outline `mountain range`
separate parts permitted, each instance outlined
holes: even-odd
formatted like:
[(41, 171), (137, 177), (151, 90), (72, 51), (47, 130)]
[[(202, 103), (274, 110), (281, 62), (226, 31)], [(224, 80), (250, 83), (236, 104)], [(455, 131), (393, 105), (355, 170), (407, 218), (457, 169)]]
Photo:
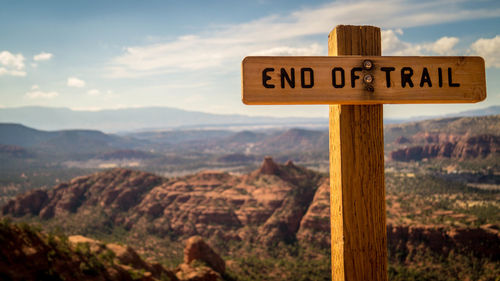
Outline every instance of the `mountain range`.
[(327, 124), (324, 118), (286, 118), (264, 117), (253, 117), (242, 115), (227, 115), (198, 112), (166, 107), (151, 107), (93, 111), (73, 110), (66, 108), (34, 107), (0, 108), (0, 122), (7, 123), (20, 123), (27, 126), (43, 130), (90, 129), (116, 133), (124, 131), (151, 130), (179, 128), (202, 128), (214, 126), (224, 127), (233, 126), (261, 126), (270, 125), (279, 126), (316, 125)]
[[(326, 127), (328, 123), (326, 118), (287, 117), (283, 118), (258, 116), (230, 115), (215, 114), (184, 110), (166, 107), (149, 107), (91, 111), (89, 110), (72, 110), (68, 108), (60, 108), (33, 106), (28, 107), (6, 108), (0, 108), (0, 123), (19, 123), (31, 127), (44, 130), (87, 129), (104, 131), (109, 133), (174, 129), (196, 129), (213, 128), (226, 129), (230, 128), (248, 129), (259, 127)], [(441, 116), (431, 116), (413, 117), (406, 119), (384, 119), (386, 124), (407, 122), (441, 117), (472, 116), (478, 116), (500, 114), (500, 106), (494, 106), (483, 109), (462, 112)]]

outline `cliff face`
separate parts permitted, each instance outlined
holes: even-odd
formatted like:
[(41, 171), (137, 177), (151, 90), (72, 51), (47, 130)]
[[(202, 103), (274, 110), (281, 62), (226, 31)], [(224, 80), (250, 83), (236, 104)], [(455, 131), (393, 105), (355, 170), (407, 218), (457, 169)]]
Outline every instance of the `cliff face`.
[(390, 159), (398, 161), (419, 161), (425, 158), (429, 159), (434, 158), (452, 158), (460, 160), (479, 158), (485, 158), (489, 156), (496, 157), (500, 154), (500, 136), (494, 135), (480, 135), (470, 136), (466, 135), (462, 137), (452, 135), (434, 134), (422, 134), (414, 136), (415, 142), (422, 142), (422, 140), (426, 143), (425, 145), (407, 146), (407, 147), (395, 150), (390, 153)]

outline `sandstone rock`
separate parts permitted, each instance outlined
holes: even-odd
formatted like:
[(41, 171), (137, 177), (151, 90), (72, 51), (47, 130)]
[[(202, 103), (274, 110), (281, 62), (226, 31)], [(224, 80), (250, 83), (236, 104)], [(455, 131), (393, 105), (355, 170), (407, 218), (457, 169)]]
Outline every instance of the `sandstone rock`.
[(261, 174), (272, 175), (278, 175), (280, 170), (277, 164), (273, 161), (272, 157), (268, 156), (266, 156), (259, 170), (259, 171)]
[(47, 192), (43, 190), (33, 190), (23, 194), (18, 195), (15, 200), (9, 201), (2, 209), (2, 214), (10, 214), (14, 216), (23, 216), (27, 214), (34, 215), (38, 215), (44, 205), (47, 202), (48, 198)]
[(202, 237), (198, 236), (193, 236), (187, 240), (184, 250), (184, 264), (190, 264), (196, 260), (206, 263), (210, 267), (217, 272), (221, 274), (225, 274), (225, 263), (223, 259), (209, 246), (205, 243)]
[(176, 276), (179, 280), (184, 281), (223, 281), (223, 280), (220, 274), (209, 267), (201, 265), (182, 264), (177, 267), (176, 272)]
[(451, 141), (443, 140), (438, 137), (434, 137), (428, 136), (427, 142), (430, 143), (422, 146), (413, 146), (395, 150), (390, 153), (390, 159), (398, 161), (419, 161), (425, 158), (446, 158), (465, 159), (482, 158), (487, 157), (490, 155), (496, 156), (500, 151), (500, 136), (492, 135), (484, 135), (470, 136), (466, 135), (458, 139), (455, 136)]
[(297, 239), (302, 242), (317, 245), (324, 247), (328, 247), (330, 243), (330, 189), (329, 180), (325, 179), (316, 192), (312, 201), (306, 213), (300, 223), (300, 227), (297, 233)]
[(500, 244), (500, 235), (493, 233), (481, 228), (457, 228), (449, 230), (442, 227), (430, 226), (398, 226), (387, 224), (388, 244), (388, 249), (394, 253), (406, 253), (400, 257), (400, 261), (404, 261), (411, 258), (414, 254), (414, 252), (423, 249), (428, 249), (440, 255), (447, 256), (452, 249), (467, 254), (472, 254), (478, 257), (487, 257), (495, 260), (499, 260)]

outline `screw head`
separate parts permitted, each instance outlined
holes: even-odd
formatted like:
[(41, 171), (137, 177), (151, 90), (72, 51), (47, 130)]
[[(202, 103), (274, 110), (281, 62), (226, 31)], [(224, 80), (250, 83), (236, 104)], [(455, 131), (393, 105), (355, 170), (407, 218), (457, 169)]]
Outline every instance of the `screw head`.
[(369, 84), (373, 82), (373, 76), (370, 74), (368, 74), (363, 77), (364, 82)]
[(370, 70), (373, 66), (373, 64), (371, 60), (364, 60), (363, 63), (363, 68), (366, 70)]

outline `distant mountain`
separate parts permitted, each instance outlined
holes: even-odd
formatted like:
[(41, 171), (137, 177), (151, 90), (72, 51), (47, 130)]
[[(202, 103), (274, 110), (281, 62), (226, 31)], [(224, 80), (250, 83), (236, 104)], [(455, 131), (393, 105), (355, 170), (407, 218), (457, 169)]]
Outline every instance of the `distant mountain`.
[(411, 122), (428, 120), (435, 119), (443, 118), (462, 117), (476, 117), (492, 115), (496, 115), (500, 114), (500, 106), (491, 106), (485, 108), (473, 110), (463, 111), (455, 113), (440, 115), (416, 116), (411, 117), (404, 119), (384, 119), (384, 124), (398, 124)]
[(500, 114), (496, 115), (469, 117), (457, 117), (433, 119), (415, 122), (410, 122), (399, 124), (386, 125), (384, 128), (384, 138), (386, 143), (392, 143), (399, 137), (411, 138), (413, 135), (429, 133), (436, 134), (461, 135), (469, 134), (470, 135), (482, 135), (487, 134), (500, 135)]
[(20, 124), (4, 124), (0, 123), (0, 145), (11, 146), (16, 146), (28, 148), (39, 153), (47, 153), (60, 155), (63, 154), (74, 155), (96, 153), (107, 152), (116, 149), (132, 148), (140, 143), (130, 138), (125, 138), (113, 135), (106, 134), (95, 130), (72, 130), (50, 131), (45, 131), (33, 129)]
[[(115, 133), (119, 132), (146, 131), (184, 128), (189, 129), (212, 128), (226, 129), (230, 127), (236, 127), (240, 130), (247, 129), (257, 126), (278, 126), (295, 127), (322, 126), (326, 127), (328, 123), (326, 118), (317, 118), (291, 117), (283, 118), (256, 116), (214, 114), (184, 110), (166, 107), (127, 108), (123, 109), (91, 111), (77, 111), (66, 108), (60, 108), (29, 106), (30, 107), (0, 108), (0, 123), (20, 123), (27, 126), (43, 130), (89, 129)], [(385, 119), (383, 123), (390, 124), (444, 117), (469, 116), (480, 116), (496, 114), (500, 114), (500, 106), (494, 106), (483, 109), (468, 111), (442, 116), (419, 116), (406, 119)]]
[(100, 130), (106, 132), (112, 132), (129, 131), (149, 129), (148, 130), (186, 127), (227, 126), (274, 125), (288, 125), (315, 124), (327, 124), (326, 118), (285, 118), (263, 117), (253, 117), (242, 115), (232, 115), (212, 114), (165, 107), (153, 107), (92, 111), (76, 111), (66, 108), (34, 107), (20, 107), (16, 108), (0, 108), (0, 122), (7, 123), (20, 123), (27, 126), (45, 130), (77, 129), (87, 129)]
[(443, 117), (454, 117), (459, 116), (464, 117), (481, 116), (492, 115), (496, 115), (500, 114), (500, 106), (490, 106), (490, 107), (474, 110), (464, 111), (454, 114), (448, 114)]

